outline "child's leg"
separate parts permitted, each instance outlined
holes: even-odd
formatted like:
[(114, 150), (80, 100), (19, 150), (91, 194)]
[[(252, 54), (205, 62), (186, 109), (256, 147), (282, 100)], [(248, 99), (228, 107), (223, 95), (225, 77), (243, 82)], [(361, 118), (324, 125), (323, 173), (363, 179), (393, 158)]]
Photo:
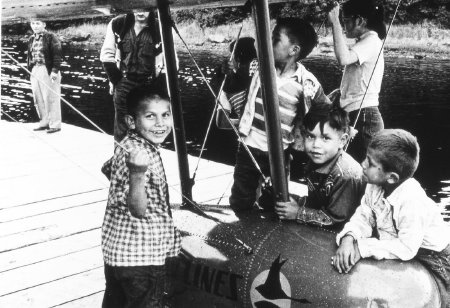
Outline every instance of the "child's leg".
[[(164, 307), (163, 302), (165, 282), (165, 265), (158, 266), (152, 265), (150, 266), (118, 267), (115, 267), (115, 278), (119, 281), (125, 297), (125, 303), (119, 307), (132, 308), (160, 308)], [(111, 306), (103, 306), (108, 308)], [(112, 307), (117, 307), (113, 305)]]
[(260, 174), (243, 146), (240, 146), (237, 152), (236, 158), (236, 162), (234, 170), (234, 182), (231, 191), (231, 195), (229, 199), (231, 208), (236, 212), (246, 211), (251, 210), (256, 200), (256, 193), (259, 183)]
[(415, 258), (423, 264), (433, 275), (436, 281), (440, 291), (442, 304), (441, 307), (444, 308), (450, 308), (450, 244), (443, 251), (439, 252), (426, 249), (420, 248)]
[(106, 286), (102, 304), (102, 308), (119, 308), (124, 307), (125, 303), (125, 295), (123, 291), (122, 287), (119, 281), (117, 280), (115, 272), (115, 267), (110, 266), (105, 263), (104, 267), (104, 271), (106, 283)]

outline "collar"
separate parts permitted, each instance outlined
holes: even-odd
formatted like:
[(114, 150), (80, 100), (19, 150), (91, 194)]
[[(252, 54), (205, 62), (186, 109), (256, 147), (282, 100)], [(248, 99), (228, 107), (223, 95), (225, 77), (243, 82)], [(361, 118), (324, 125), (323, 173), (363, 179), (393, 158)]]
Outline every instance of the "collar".
[(158, 146), (150, 142), (144, 138), (139, 135), (135, 130), (129, 129), (128, 132), (128, 137), (137, 141), (145, 146), (150, 148), (155, 151), (159, 152), (159, 144)]
[(366, 32), (356, 39), (356, 41), (359, 41), (367, 37), (372, 35), (376, 35), (378, 38), (378, 36), (377, 32), (373, 31), (374, 30), (370, 30)]
[(403, 200), (404, 202), (404, 196), (413, 194), (416, 195), (421, 192), (423, 191), (423, 190), (420, 184), (413, 178), (409, 178), (401, 184), (387, 197), (385, 199), (393, 206), (399, 205), (402, 201)]
[(342, 156), (343, 151), (342, 149), (337, 152), (334, 158), (333, 158), (327, 162), (321, 165), (314, 164), (312, 161), (309, 161), (306, 166), (306, 173), (315, 172), (323, 174), (329, 174), (332, 170), (341, 156)]
[(45, 29), (44, 31), (38, 34), (35, 33), (34, 36), (36, 40), (38, 40), (43, 37), (43, 35), (46, 33)]

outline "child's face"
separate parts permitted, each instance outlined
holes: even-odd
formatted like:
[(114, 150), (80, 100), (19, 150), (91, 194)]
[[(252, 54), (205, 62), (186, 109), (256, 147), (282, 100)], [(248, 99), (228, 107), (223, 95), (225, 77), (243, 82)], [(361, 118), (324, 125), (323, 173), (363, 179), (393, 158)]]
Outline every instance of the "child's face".
[(273, 47), (274, 59), (275, 63), (284, 63), (288, 61), (292, 57), (293, 49), (295, 45), (291, 43), (288, 37), (284, 28), (275, 27), (272, 34), (272, 43)]
[(39, 34), (43, 32), (45, 30), (45, 26), (46, 26), (45, 22), (38, 20), (31, 20), (30, 23), (30, 25), (34, 33)]
[(128, 116), (130, 121), (129, 124), (130, 128), (134, 129), (139, 135), (153, 144), (158, 145), (162, 143), (170, 133), (172, 125), (172, 119), (169, 101), (165, 99), (161, 99), (160, 97), (155, 97), (141, 102), (134, 117)]
[(307, 128), (305, 138), (305, 150), (310, 159), (316, 164), (322, 164), (326, 163), (335, 157), (339, 151), (343, 148), (348, 139), (348, 135), (337, 130), (329, 126), (328, 122), (324, 124), (323, 133), (320, 128), (320, 122), (315, 126), (314, 130), (310, 131)]
[(369, 147), (367, 151), (366, 158), (362, 163), (363, 173), (364, 180), (371, 184), (383, 186), (387, 183), (389, 178), (390, 178), (391, 172), (385, 172), (379, 158), (382, 154), (379, 150), (373, 149)]

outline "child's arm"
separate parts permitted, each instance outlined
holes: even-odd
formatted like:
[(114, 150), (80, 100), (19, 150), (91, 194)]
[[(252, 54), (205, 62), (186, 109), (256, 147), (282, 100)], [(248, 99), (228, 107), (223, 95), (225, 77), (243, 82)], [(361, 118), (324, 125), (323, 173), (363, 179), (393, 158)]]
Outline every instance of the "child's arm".
[(357, 241), (355, 239), (351, 234), (347, 233), (341, 240), (338, 248), (334, 257), (332, 257), (332, 264), (336, 269), (340, 273), (348, 273), (351, 269), (361, 258)]
[(390, 225), (393, 230), (397, 229), (397, 237), (383, 238), (379, 239), (375, 238), (360, 239), (358, 242), (362, 258), (368, 257), (372, 257), (378, 260), (385, 259), (400, 259), (406, 261), (412, 259), (416, 254), (422, 243), (425, 232), (425, 217), (427, 217), (419, 203), (424, 200), (418, 200), (410, 198), (395, 209), (394, 210), (393, 218), (387, 217), (379, 222), (379, 224)]
[(329, 20), (332, 25), (333, 39), (334, 45), (334, 49), (337, 60), (340, 65), (346, 65), (354, 63), (358, 61), (358, 57), (356, 53), (348, 48), (345, 40), (343, 32), (342, 27), (339, 20), (339, 12), (340, 8), (339, 4), (335, 4), (337, 5), (329, 12), (328, 17)]
[(145, 174), (150, 164), (150, 158), (145, 150), (136, 148), (132, 150), (127, 160), (127, 165), (129, 169), (129, 191), (127, 199), (127, 205), (132, 215), (137, 218), (141, 218), (145, 216), (146, 211), (148, 203), (147, 198), (147, 194), (145, 188), (146, 180), (146, 176)]
[(332, 224), (332, 220), (323, 211), (315, 209), (309, 208), (305, 206), (308, 200), (308, 196), (294, 198), (290, 195), (290, 201), (286, 202), (276, 202), (275, 211), (280, 219), (289, 220), (297, 220), (297, 222), (323, 226), (327, 226)]

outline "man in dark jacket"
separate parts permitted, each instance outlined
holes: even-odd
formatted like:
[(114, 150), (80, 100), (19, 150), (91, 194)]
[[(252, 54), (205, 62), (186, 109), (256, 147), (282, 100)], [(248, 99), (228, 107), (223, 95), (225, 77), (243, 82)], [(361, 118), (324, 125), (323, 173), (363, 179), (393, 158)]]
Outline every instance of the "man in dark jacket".
[(146, 12), (137, 12), (115, 17), (108, 25), (104, 42), (101, 50), (100, 59), (109, 78), (115, 109), (114, 132), (114, 137), (117, 142), (121, 141), (126, 134), (127, 127), (124, 119), (127, 111), (125, 102), (127, 94), (133, 88), (146, 83), (154, 82), (163, 69), (162, 60), (162, 48), (159, 33), (152, 13)]
[(28, 67), (32, 74), (30, 78), (34, 101), (36, 105), (40, 119), (39, 126), (33, 130), (38, 131), (47, 130), (47, 133), (54, 133), (61, 130), (61, 105), (60, 101), (61, 85), (61, 80), (60, 67), (62, 60), (62, 55), (61, 44), (57, 37), (52, 33), (45, 30), (46, 22), (34, 18), (30, 20), (30, 25), (34, 33), (29, 39), (28, 44), (28, 54), (27, 61)]

